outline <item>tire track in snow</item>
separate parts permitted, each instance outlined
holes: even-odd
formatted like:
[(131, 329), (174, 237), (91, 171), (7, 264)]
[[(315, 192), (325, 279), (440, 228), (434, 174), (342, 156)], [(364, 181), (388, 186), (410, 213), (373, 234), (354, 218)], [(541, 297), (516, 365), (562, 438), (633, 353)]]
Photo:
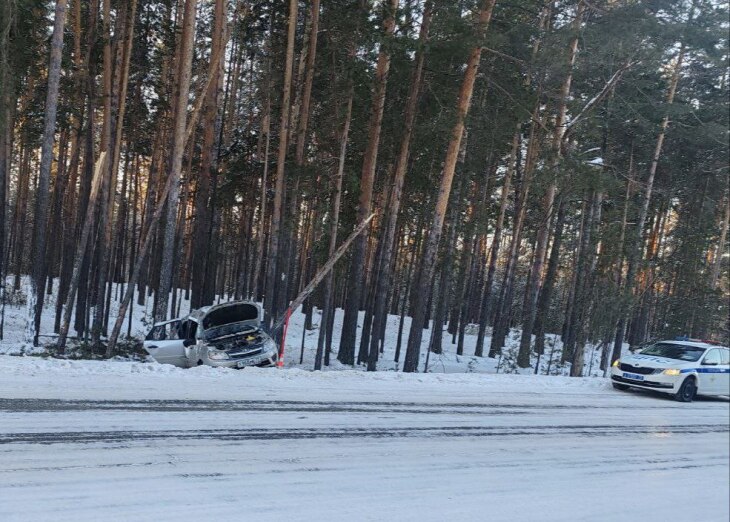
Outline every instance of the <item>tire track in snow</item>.
[[(433, 414), (444, 413), (473, 414), (524, 413), (547, 410), (576, 410), (615, 409), (620, 405), (610, 405), (490, 403), (454, 403), (384, 402), (370, 402), (251, 400), (151, 400), (121, 401), (105, 400), (98, 401), (50, 399), (10, 399), (0, 398), (0, 412), (48, 412), (101, 410), (173, 412), (192, 411), (271, 411), (391, 413)], [(677, 409), (683, 406), (668, 402), (650, 406), (644, 405), (642, 409)], [(708, 409), (713, 406), (708, 405), (704, 408), (699, 405), (693, 405), (697, 409)]]
[(612, 425), (557, 425), (518, 427), (490, 427), (466, 426), (375, 428), (319, 428), (179, 430), (139, 431), (32, 432), (22, 433), (0, 434), (0, 445), (21, 443), (30, 444), (107, 443), (132, 442), (170, 439), (179, 440), (198, 440), (203, 439), (225, 441), (301, 439), (385, 438), (430, 437), (559, 436), (564, 435), (587, 437), (613, 437), (631, 435), (654, 435), (663, 437), (674, 434), (691, 434), (724, 433), (729, 431), (728, 426), (709, 424), (691, 425), (616, 426)]

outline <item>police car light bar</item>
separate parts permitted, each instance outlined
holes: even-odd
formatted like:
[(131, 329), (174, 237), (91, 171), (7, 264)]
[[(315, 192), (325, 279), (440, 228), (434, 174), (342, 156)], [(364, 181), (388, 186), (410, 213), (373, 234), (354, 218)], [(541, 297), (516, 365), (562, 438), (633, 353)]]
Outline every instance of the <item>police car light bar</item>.
[(684, 335), (686, 336), (676, 336), (675, 339), (676, 341), (695, 342), (699, 342), (714, 345), (721, 345), (721, 343), (717, 341), (713, 340), (709, 340), (690, 338), (691, 337)]

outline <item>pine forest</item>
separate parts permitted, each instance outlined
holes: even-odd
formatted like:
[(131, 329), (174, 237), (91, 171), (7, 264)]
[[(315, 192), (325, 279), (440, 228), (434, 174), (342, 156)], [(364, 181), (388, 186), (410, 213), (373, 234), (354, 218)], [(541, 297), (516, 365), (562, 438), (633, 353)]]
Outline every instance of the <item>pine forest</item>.
[(1, 0), (0, 5), (0, 263), (1, 334), (8, 309), (19, 306), (26, 318), (23, 335), (28, 344), (53, 344), (58, 352), (83, 341), (107, 358), (118, 354), (134, 336), (132, 315), (145, 308), (154, 324), (180, 316), (185, 310), (233, 300), (262, 302), (264, 323), (279, 344), (292, 308), (303, 314), (311, 370), (335, 364), (375, 369), (386, 356), (403, 372), (423, 372), (427, 359), (445, 351), (495, 360), (512, 341), (516, 369), (530, 369), (557, 335), (562, 347), (559, 358), (573, 376), (583, 375), (587, 345), (597, 351), (603, 371), (621, 355), (622, 346), (683, 336), (729, 343), (730, 251), (728, 4), (717, 0)]

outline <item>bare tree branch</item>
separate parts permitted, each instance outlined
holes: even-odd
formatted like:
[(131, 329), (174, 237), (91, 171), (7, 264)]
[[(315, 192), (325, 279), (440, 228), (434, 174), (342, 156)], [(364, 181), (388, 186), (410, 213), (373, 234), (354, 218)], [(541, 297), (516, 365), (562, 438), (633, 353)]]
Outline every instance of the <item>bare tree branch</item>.
[(586, 103), (582, 110), (571, 121), (567, 123), (564, 136), (564, 140), (567, 140), (569, 134), (575, 127), (597, 104), (601, 102), (620, 80), (624, 73), (639, 62), (633, 62), (629, 61), (617, 70), (607, 82), (599, 93)]

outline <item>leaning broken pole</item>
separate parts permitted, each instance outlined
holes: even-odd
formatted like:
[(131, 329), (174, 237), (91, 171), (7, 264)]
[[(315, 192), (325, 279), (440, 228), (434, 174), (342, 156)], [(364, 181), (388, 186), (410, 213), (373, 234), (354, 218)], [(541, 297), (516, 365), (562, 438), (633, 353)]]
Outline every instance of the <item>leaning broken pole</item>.
[[(350, 235), (320, 269), (312, 279), (296, 298), (292, 301), (284, 312), (274, 323), (271, 329), (272, 337), (288, 320), (292, 312), (299, 307), (322, 281), (332, 269), (341, 256), (345, 253), (353, 241), (366, 227), (374, 217), (376, 213), (372, 213), (369, 217), (360, 222)], [(281, 340), (278, 366), (283, 366), (283, 360), (285, 345), (285, 327)], [(318, 348), (317, 357), (321, 357), (320, 348)]]

